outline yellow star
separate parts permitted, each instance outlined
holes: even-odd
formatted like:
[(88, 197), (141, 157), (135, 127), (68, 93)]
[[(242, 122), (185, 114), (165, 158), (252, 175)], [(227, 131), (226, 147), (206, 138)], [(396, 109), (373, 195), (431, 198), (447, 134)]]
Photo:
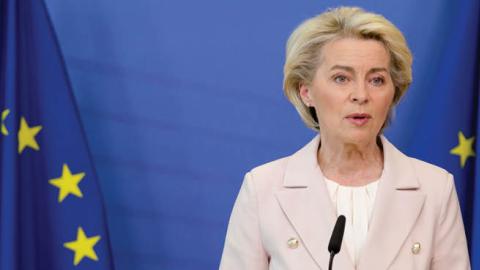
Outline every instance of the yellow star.
[(27, 146), (33, 149), (38, 151), (39, 147), (36, 141), (35, 136), (39, 133), (43, 126), (39, 126), (29, 127), (24, 117), (22, 117), (21, 120), (20, 124), (20, 128), (18, 132), (18, 152), (20, 155)]
[(81, 198), (84, 196), (78, 186), (79, 182), (84, 178), (85, 174), (84, 172), (72, 175), (72, 174), (67, 164), (63, 165), (62, 175), (60, 178), (50, 179), (49, 182), (52, 185), (59, 188), (59, 192), (58, 201), (60, 203), (70, 194), (74, 195)]
[(1, 118), (1, 133), (6, 136), (9, 134), (7, 129), (4, 123), (7, 117), (10, 112), (10, 110), (9, 109), (5, 109), (2, 111)]
[(450, 154), (458, 155), (460, 158), (461, 167), (463, 168), (468, 158), (469, 157), (475, 157), (475, 153), (473, 149), (473, 143), (475, 139), (475, 137), (473, 136), (467, 140), (461, 130), (458, 134), (458, 136), (459, 144), (454, 148), (450, 150)]
[(79, 227), (77, 233), (77, 238), (75, 241), (64, 243), (64, 247), (69, 249), (74, 252), (74, 265), (77, 266), (81, 262), (84, 257), (87, 257), (95, 261), (99, 261), (97, 255), (95, 252), (94, 247), (101, 238), (100, 236), (86, 237), (85, 233), (81, 227)]

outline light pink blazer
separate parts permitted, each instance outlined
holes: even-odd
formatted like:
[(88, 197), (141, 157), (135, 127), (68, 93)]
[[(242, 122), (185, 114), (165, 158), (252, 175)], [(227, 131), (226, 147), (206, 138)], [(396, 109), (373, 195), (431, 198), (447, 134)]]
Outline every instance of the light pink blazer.
[[(316, 153), (319, 142), (318, 136), (293, 155), (260, 166), (247, 173), (231, 214), (220, 266), (221, 270), (255, 270), (274, 269), (309, 270), (328, 269), (329, 255), (327, 248), (329, 240), (336, 218), (336, 211), (331, 201), (321, 172), (317, 164)], [(382, 137), (384, 152), (384, 166), (383, 177), (379, 184), (366, 240), (356, 269), (344, 246), (334, 260), (333, 269), (346, 270), (383, 270), (387, 269), (408, 270), (414, 269), (457, 270), (470, 269), (465, 233), (457, 196), (452, 175), (439, 167), (408, 157), (395, 148), (389, 141)], [(298, 239), (298, 246), (287, 245), (290, 238)], [(420, 244), (420, 251), (415, 254), (412, 249), (415, 243)]]

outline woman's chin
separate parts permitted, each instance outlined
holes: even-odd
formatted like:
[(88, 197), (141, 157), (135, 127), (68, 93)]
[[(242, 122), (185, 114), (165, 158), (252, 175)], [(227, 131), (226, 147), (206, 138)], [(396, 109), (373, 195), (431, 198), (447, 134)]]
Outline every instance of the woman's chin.
[(349, 134), (344, 134), (343, 139), (345, 143), (354, 144), (366, 144), (377, 141), (376, 140), (376, 134), (372, 132), (364, 130), (360, 131), (356, 131), (347, 133)]

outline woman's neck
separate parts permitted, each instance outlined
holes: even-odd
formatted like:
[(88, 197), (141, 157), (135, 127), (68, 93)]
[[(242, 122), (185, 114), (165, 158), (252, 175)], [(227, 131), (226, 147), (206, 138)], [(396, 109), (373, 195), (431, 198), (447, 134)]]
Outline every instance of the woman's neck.
[(377, 180), (381, 175), (383, 168), (383, 155), (381, 146), (377, 145), (376, 139), (366, 142), (360, 142), (350, 143), (338, 140), (326, 138), (321, 136), (320, 144), (317, 156), (318, 163), (325, 177), (336, 182), (341, 185), (350, 186), (362, 186)]

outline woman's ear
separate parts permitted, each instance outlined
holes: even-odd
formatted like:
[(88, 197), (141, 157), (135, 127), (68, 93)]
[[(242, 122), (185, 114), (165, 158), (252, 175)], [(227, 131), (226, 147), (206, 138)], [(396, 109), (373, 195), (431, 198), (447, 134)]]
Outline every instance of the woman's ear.
[(307, 85), (303, 84), (301, 84), (299, 88), (299, 93), (302, 100), (304, 104), (308, 107), (312, 107), (312, 100), (310, 94), (311, 96), (309, 89)]

